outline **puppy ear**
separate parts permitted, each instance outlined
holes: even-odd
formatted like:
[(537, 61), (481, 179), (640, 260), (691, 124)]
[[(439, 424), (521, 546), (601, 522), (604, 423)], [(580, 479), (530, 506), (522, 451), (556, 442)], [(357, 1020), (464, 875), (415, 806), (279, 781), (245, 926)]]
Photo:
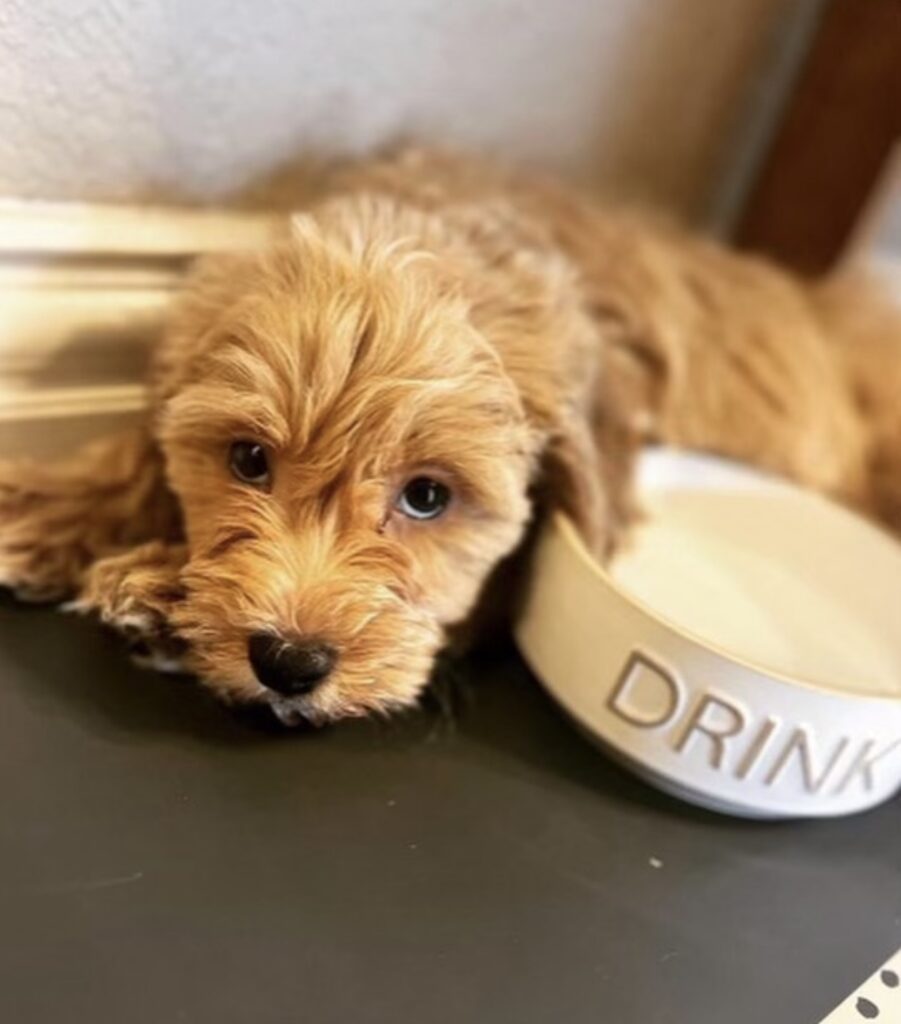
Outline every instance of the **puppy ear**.
[(638, 433), (613, 396), (601, 394), (596, 409), (580, 413), (572, 409), (563, 416), (550, 436), (544, 452), (540, 501), (547, 508), (561, 510), (571, 518), (589, 549), (602, 558), (610, 557), (637, 514), (633, 489), (634, 465), (640, 442)]
[(573, 521), (586, 543), (593, 551), (602, 548), (607, 522), (607, 503), (603, 490), (599, 456), (587, 423), (579, 420), (575, 414), (569, 414), (551, 436), (544, 451), (541, 478), (541, 501), (547, 507), (562, 511)]

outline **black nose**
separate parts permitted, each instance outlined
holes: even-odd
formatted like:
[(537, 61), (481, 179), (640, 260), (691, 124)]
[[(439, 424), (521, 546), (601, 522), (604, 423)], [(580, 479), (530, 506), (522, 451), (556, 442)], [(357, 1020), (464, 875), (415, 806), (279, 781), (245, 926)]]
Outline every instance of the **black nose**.
[(248, 645), (249, 660), (258, 679), (266, 687), (288, 696), (300, 695), (309, 693), (330, 674), (338, 657), (333, 648), (316, 639), (290, 641), (271, 633), (256, 633), (250, 637)]

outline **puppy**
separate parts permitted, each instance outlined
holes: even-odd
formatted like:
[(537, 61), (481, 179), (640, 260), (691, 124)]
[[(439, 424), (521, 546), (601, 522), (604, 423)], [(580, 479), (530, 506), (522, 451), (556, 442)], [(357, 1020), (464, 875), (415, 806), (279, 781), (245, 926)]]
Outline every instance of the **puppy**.
[(635, 517), (630, 484), (634, 455), (643, 442), (660, 441), (723, 453), (798, 480), (901, 528), (901, 337), (895, 313), (857, 285), (802, 283), (764, 263), (634, 216), (610, 212), (559, 186), (448, 154), (408, 150), (334, 171), (310, 204), (265, 251), (204, 259), (195, 268), (154, 355), (148, 423), (130, 434), (96, 443), (61, 464), (6, 463), (0, 469), (0, 580), (25, 599), (64, 599), (129, 635), (141, 657), (163, 668), (185, 667), (228, 702), (266, 702), (284, 722), (321, 722), (410, 706), (426, 683), (437, 652), (485, 606), (508, 602), (510, 589), (487, 586), (521, 549), (529, 527), (553, 507), (567, 512), (600, 558), (610, 555)]

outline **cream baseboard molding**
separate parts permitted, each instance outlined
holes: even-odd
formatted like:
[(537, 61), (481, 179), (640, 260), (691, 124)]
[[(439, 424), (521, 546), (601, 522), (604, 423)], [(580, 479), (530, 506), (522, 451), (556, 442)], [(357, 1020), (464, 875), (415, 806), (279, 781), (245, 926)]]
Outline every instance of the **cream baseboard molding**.
[(0, 198), (0, 254), (16, 257), (23, 253), (54, 254), (66, 256), (122, 256), (132, 258), (186, 258), (201, 252), (217, 251), (258, 244), (272, 230), (273, 218), (267, 214), (209, 208), (165, 207), (107, 204), (52, 203)]
[(116, 415), (138, 411), (144, 408), (146, 395), (144, 385), (136, 383), (87, 387), (64, 387), (31, 392), (24, 391), (10, 394), (0, 406), (0, 423), (32, 423), (36, 421), (83, 417), (91, 414)]
[(204, 252), (255, 247), (271, 234), (275, 221), (272, 216), (222, 210), (0, 201), (0, 456), (59, 454), (85, 440), (121, 426), (139, 415), (146, 401), (143, 383), (149, 348), (178, 289), (190, 258)]
[(139, 417), (146, 407), (146, 390), (142, 384), (122, 384), (91, 387), (68, 387), (38, 390), (4, 396), (0, 401), (0, 458), (27, 456), (54, 458), (97, 436), (125, 428)]

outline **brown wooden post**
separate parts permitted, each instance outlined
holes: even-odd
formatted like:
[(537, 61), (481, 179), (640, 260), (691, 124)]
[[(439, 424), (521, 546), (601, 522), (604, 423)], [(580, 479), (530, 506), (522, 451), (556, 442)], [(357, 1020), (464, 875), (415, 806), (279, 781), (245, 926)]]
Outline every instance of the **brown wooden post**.
[(824, 15), (797, 84), (736, 233), (736, 241), (743, 247), (765, 252), (804, 272), (817, 273), (829, 268), (839, 256), (901, 130), (901, 0), (832, 0)]

